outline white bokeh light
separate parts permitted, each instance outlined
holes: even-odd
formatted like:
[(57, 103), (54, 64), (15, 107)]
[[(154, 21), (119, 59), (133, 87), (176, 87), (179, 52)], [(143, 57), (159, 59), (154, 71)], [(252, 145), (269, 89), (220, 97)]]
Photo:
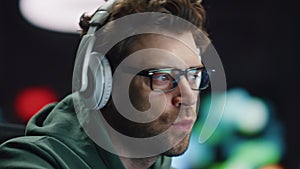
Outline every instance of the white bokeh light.
[(100, 6), (104, 3), (104, 0), (20, 0), (19, 6), (21, 13), (27, 21), (36, 26), (44, 29), (61, 32), (72, 33), (77, 33), (80, 29), (79, 24), (79, 19), (82, 14), (86, 12), (89, 14), (91, 14)]

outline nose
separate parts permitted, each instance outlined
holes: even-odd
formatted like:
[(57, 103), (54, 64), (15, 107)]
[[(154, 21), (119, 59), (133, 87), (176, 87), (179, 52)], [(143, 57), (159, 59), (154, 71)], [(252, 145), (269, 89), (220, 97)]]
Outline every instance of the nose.
[(192, 90), (189, 83), (188, 83), (187, 79), (183, 76), (182, 76), (179, 82), (177, 87), (174, 91), (174, 95), (175, 94), (172, 100), (172, 104), (177, 107), (182, 106), (192, 106), (196, 104), (197, 103), (198, 93), (199, 91)]

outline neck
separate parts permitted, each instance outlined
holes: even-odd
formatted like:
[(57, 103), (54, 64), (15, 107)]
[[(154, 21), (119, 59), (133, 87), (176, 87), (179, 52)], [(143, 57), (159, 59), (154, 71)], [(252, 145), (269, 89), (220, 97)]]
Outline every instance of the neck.
[(157, 156), (153, 157), (141, 158), (132, 158), (120, 157), (121, 160), (126, 169), (146, 169), (150, 167), (152, 165), (153, 165), (157, 158)]

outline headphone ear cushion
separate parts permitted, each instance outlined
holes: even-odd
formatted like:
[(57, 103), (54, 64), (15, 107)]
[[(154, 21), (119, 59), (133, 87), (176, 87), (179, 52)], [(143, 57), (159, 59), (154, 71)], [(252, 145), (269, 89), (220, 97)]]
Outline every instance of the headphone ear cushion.
[(102, 56), (102, 60), (101, 61), (103, 67), (104, 77), (104, 87), (102, 96), (101, 101), (98, 106), (98, 109), (100, 109), (104, 107), (108, 101), (112, 92), (112, 75), (111, 68), (109, 62), (105, 56)]
[(93, 52), (90, 54), (90, 58), (88, 66), (87, 77), (87, 87), (85, 91), (80, 92), (81, 99), (86, 107), (92, 109), (100, 109), (104, 107), (108, 101), (111, 94), (112, 86), (112, 75), (110, 66), (108, 61), (104, 55), (100, 55), (100, 54), (96, 52)]

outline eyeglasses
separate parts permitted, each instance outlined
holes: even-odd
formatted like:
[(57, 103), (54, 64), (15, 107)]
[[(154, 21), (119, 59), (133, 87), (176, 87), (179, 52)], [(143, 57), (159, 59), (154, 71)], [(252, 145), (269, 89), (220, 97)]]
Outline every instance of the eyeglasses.
[(185, 76), (192, 90), (195, 90), (200, 91), (205, 89), (209, 87), (209, 73), (204, 66), (202, 67), (195, 67), (184, 70), (174, 68), (152, 69), (144, 70), (140, 71), (137, 75), (148, 77), (150, 78), (150, 84), (151, 90), (156, 91), (169, 92), (173, 90), (177, 87), (179, 82), (181, 78), (181, 76)]

